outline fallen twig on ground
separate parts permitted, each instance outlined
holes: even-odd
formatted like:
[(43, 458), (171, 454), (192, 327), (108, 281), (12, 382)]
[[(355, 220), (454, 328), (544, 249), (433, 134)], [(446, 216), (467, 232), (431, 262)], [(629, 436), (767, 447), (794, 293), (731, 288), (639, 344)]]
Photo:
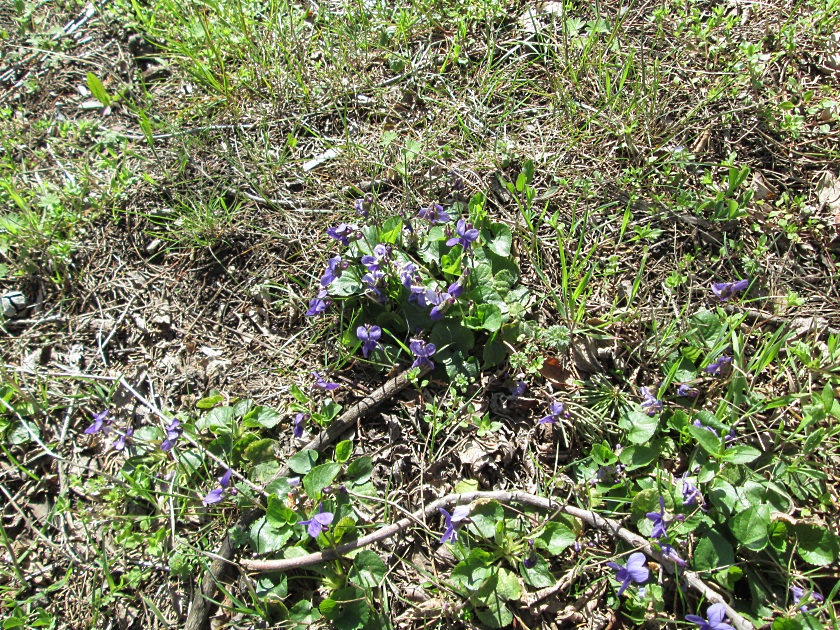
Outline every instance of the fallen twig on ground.
[[(356, 549), (388, 539), (420, 520), (427, 518), (442, 508), (482, 500), (495, 500), (502, 504), (517, 503), (546, 510), (557, 510), (580, 519), (592, 527), (605, 531), (639, 549), (662, 565), (666, 571), (672, 574), (676, 571), (674, 564), (653, 548), (648, 540), (623, 527), (615, 520), (603, 517), (594, 512), (559, 503), (551, 499), (517, 491), (479, 491), (467, 493), (446, 495), (393, 524), (384, 526), (373, 533), (341, 546), (295, 558), (272, 560), (240, 560), (240, 567), (253, 571), (286, 571), (301, 568), (336, 558)], [(704, 583), (696, 573), (684, 570), (681, 575), (688, 585), (710, 602), (724, 604), (732, 625), (738, 630), (752, 630), (753, 625), (733, 609), (719, 594)]]
[[(392, 398), (410, 383), (407, 373), (403, 372), (390, 380), (354, 405), (337, 419), (331, 423), (329, 427), (306, 445), (303, 449), (320, 451), (331, 444), (375, 407), (383, 402)], [(199, 630), (205, 626), (208, 620), (212, 603), (218, 592), (217, 584), (222, 580), (228, 567), (233, 565), (232, 560), (235, 548), (230, 536), (226, 534), (212, 564), (205, 574), (201, 585), (194, 595), (184, 630)], [(259, 507), (248, 510), (242, 514), (233, 528), (241, 530), (248, 528), (265, 510)], [(289, 473), (288, 467), (284, 466), (276, 477), (282, 477)], [(420, 371), (421, 376), (428, 370)]]

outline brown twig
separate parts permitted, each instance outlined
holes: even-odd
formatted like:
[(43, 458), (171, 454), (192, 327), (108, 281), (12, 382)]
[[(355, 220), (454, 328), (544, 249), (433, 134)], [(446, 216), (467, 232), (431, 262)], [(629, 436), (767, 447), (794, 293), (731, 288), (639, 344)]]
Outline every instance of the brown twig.
[[(376, 406), (391, 398), (408, 385), (410, 381), (406, 373), (401, 373), (358, 402), (330, 424), (327, 429), (305, 446), (305, 449), (319, 451), (331, 444)], [(218, 592), (217, 584), (223, 579), (227, 569), (231, 566), (235, 548), (229, 535), (226, 535), (210, 567), (205, 573), (201, 587), (196, 591), (191, 604), (184, 630), (200, 630), (205, 627), (208, 621), (212, 603)], [(243, 512), (233, 528), (241, 531), (249, 527), (265, 511), (261, 506)], [(284, 465), (277, 477), (288, 475), (289, 469)]]
[[(583, 521), (592, 527), (611, 533), (613, 537), (624, 541), (659, 562), (668, 573), (674, 574), (676, 569), (673, 563), (653, 548), (648, 540), (624, 528), (615, 520), (603, 517), (594, 512), (559, 503), (551, 499), (517, 491), (479, 491), (467, 493), (447, 495), (395, 523), (383, 527), (373, 533), (334, 549), (329, 549), (295, 558), (272, 560), (241, 560), (240, 564), (244, 569), (254, 571), (285, 571), (301, 568), (332, 559), (359, 548), (388, 539), (413, 524), (434, 514), (439, 508), (478, 501), (495, 500), (502, 504), (516, 503), (546, 510), (558, 510)], [(732, 624), (737, 630), (753, 630), (753, 625), (730, 606), (719, 594), (704, 583), (696, 573), (682, 570), (681, 575), (688, 585), (712, 603), (723, 603)]]

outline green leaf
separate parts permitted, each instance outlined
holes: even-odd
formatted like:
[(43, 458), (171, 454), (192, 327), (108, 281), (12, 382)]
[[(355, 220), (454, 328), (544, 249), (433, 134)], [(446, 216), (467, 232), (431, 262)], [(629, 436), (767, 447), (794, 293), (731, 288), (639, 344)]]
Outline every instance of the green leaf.
[(364, 591), (355, 587), (347, 587), (333, 592), (331, 596), (320, 604), (319, 609), (325, 618), (331, 621), (338, 630), (359, 630), (364, 626), (370, 615), (370, 611)]
[(649, 416), (641, 411), (633, 410), (622, 417), (619, 421), (619, 427), (625, 430), (627, 440), (634, 444), (644, 444), (650, 441), (656, 432), (658, 427), (658, 418)]
[(335, 460), (339, 463), (344, 463), (348, 461), (352, 454), (353, 450), (353, 443), (349, 440), (345, 440), (336, 444), (335, 453)]
[(379, 231), (379, 242), (392, 244), (396, 243), (402, 233), (403, 225), (402, 217), (394, 216), (385, 221)]
[(553, 586), (556, 581), (550, 570), (548, 563), (540, 554), (536, 554), (536, 563), (534, 567), (530, 568), (526, 567), (523, 562), (520, 562), (520, 572), (524, 580), (528, 585), (538, 589)]
[(738, 445), (725, 449), (719, 459), (736, 464), (746, 464), (751, 462), (758, 458), (761, 454), (761, 451), (753, 447), (746, 445)]
[(803, 627), (797, 618), (778, 618), (773, 621), (773, 623), (770, 630), (803, 630)]
[(504, 519), (504, 508), (496, 501), (488, 501), (490, 502), (476, 504), (472, 509), (469, 516), (472, 522), (469, 527), (472, 531), (476, 532), (484, 538), (492, 540), (495, 536), (497, 524)]
[(292, 384), (289, 391), (294, 398), (300, 403), (304, 405), (307, 405), (309, 401), (308, 397), (299, 389), (296, 385)]
[(722, 440), (718, 435), (704, 428), (698, 427), (691, 424), (686, 427), (690, 435), (695, 438), (703, 450), (709, 454), (717, 456), (722, 451)]
[(499, 365), (506, 359), (508, 352), (507, 346), (499, 339), (497, 338), (485, 344), (482, 355), (483, 364), (481, 369), (487, 369)]
[(277, 444), (276, 440), (266, 438), (250, 443), (243, 453), (244, 458), (253, 464), (257, 464), (276, 459), (275, 448)]
[(269, 496), (266, 512), (266, 517), (269, 524), (274, 527), (280, 529), (288, 525), (295, 525), (300, 519), (298, 514), (287, 506), (285, 501), (276, 496)]
[(318, 452), (308, 449), (297, 452), (288, 459), (288, 468), (299, 475), (304, 475), (310, 471), (318, 460)]
[(331, 484), (341, 470), (341, 466), (336, 463), (330, 462), (313, 467), (303, 478), (303, 485), (308, 497), (313, 500), (318, 500), (321, 496), (322, 490)]
[(798, 524), (793, 527), (799, 545), (797, 550), (801, 558), (814, 566), (825, 566), (837, 561), (840, 550), (840, 538), (835, 534), (820, 526), (811, 524)]
[(274, 572), (261, 574), (257, 581), (255, 590), (257, 595), (263, 599), (283, 600), (288, 594), (287, 573)]
[(592, 447), (590, 451), (590, 456), (598, 466), (608, 466), (616, 463), (619, 459), (612, 450), (607, 443), (600, 444), (596, 443)]
[(270, 408), (262, 406), (256, 406), (244, 416), (242, 422), (243, 426), (251, 428), (258, 428), (260, 427), (270, 429), (276, 426), (282, 419), (279, 413)]
[(733, 515), (729, 522), (729, 526), (736, 539), (745, 547), (753, 551), (759, 551), (766, 547), (769, 541), (770, 511), (770, 506), (766, 504), (753, 506), (742, 512)]
[(220, 394), (216, 394), (204, 398), (200, 400), (195, 404), (196, 408), (204, 410), (211, 409), (220, 403), (224, 401), (224, 397)]
[(370, 456), (363, 456), (353, 461), (348, 467), (345, 475), (357, 485), (363, 484), (369, 480), (372, 474), (373, 468), (373, 462)]
[(646, 445), (638, 444), (632, 445), (622, 450), (620, 457), (621, 463), (625, 465), (628, 471), (630, 471), (647, 466), (659, 456), (659, 449)]
[(382, 560), (379, 555), (372, 551), (368, 550), (363, 550), (356, 555), (353, 562), (353, 567), (349, 575), (349, 580), (363, 588), (374, 588), (379, 586), (384, 579), (387, 572), (387, 566)]
[(535, 540), (535, 546), (542, 549), (546, 549), (551, 555), (558, 555), (566, 549), (574, 544), (577, 539), (576, 533), (570, 526), (563, 522), (557, 521), (550, 521), (545, 527), (539, 536)]
[(479, 486), (478, 481), (471, 479), (462, 479), (457, 482), (453, 492), (460, 494), (477, 491)]
[(481, 328), (490, 332), (496, 332), (501, 328), (502, 322), (502, 311), (496, 304), (481, 304), (477, 306), (477, 316), (480, 322)]
[(492, 574), (474, 595), (473, 599), (481, 602), (488, 606), (486, 610), (482, 608), (476, 608), (476, 614), (482, 622), (492, 628), (501, 628), (509, 626), (513, 619), (512, 614), (504, 603), (506, 599), (504, 590), (506, 586), (501, 583), (505, 580), (502, 573), (505, 569), (500, 569)]
[(249, 539), (256, 553), (261, 555), (272, 552), (278, 551), (283, 548), (288, 540), (294, 535), (294, 526), (288, 525), (278, 528), (269, 523), (266, 516), (263, 516), (254, 523), (250, 529)]
[(346, 537), (357, 538), (357, 532), (356, 523), (353, 517), (349, 516), (344, 516), (333, 526), (333, 538), (335, 543), (339, 543)]
[(470, 591), (475, 591), (484, 581), (490, 573), (490, 566), (493, 559), (490, 553), (478, 548), (472, 550), (467, 558), (456, 565), (452, 570), (450, 578), (455, 585), (463, 589)]
[(292, 620), (308, 626), (322, 618), (319, 610), (313, 607), (311, 602), (307, 600), (301, 600), (289, 609), (289, 615)]
[(87, 75), (87, 84), (93, 96), (105, 107), (109, 106), (111, 102), (110, 97), (104, 86), (98, 77), (92, 73), (88, 72)]
[(493, 234), (491, 239), (485, 238), (487, 245), (492, 252), (499, 256), (507, 258), (511, 255), (512, 237), (511, 232), (508, 226), (502, 223), (492, 223), (489, 231)]
[(227, 429), (231, 429), (234, 417), (233, 408), (229, 406), (221, 406), (212, 409), (196, 421), (195, 426), (197, 431), (211, 430), (215, 433), (217, 429), (223, 428)]
[(699, 571), (716, 571), (725, 569), (734, 564), (735, 560), (734, 551), (731, 544), (722, 536), (713, 530), (706, 533), (699, 541), (695, 549), (692, 564), (693, 568)]

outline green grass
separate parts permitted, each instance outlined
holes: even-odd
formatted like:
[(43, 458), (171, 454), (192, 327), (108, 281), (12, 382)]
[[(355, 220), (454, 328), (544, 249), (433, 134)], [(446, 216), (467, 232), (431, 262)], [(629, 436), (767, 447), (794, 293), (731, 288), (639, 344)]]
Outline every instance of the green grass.
[[(238, 514), (259, 502), (267, 510), (258, 527), (232, 533), (241, 557), (304, 554), (331, 543), (311, 540), (296, 522), (312, 517), (322, 502), (337, 515), (327, 534), (345, 540), (371, 532), (447, 492), (502, 487), (550, 496), (613, 518), (646, 537), (660, 496), (666, 501), (671, 541), (704, 581), (715, 586), (747, 620), (778, 630), (837, 626), (838, 498), (840, 321), (836, 307), (837, 208), (821, 205), (815, 191), (822, 172), (836, 170), (840, 85), (824, 63), (840, 21), (838, 2), (604, 4), (418, 0), (297, 4), (282, 0), (119, 2), (85, 18), (80, 2), (14, 4), (0, 30), (9, 51), (0, 68), (5, 94), (0, 109), (0, 286), (25, 292), (30, 306), (22, 318), (2, 321), (4, 369), (0, 374), (0, 489), (10, 501), (0, 520), (0, 606), (6, 627), (98, 627), (114, 618), (128, 628), (184, 626), (188, 600)], [(225, 579), (217, 599), (229, 623), (361, 627), (472, 623), (542, 627), (550, 616), (530, 612), (518, 597), (572, 576), (550, 604), (591, 604), (581, 623), (606, 610), (629, 626), (684, 623), (685, 614), (704, 614), (709, 604), (665, 574), (621, 596), (605, 561), (625, 562), (629, 547), (574, 521), (492, 503), (473, 505), (474, 522), (441, 559), (438, 515), (355, 557), (292, 572)], [(513, 236), (513, 258), (532, 297), (516, 332), (477, 333), (476, 357), (488, 346), (509, 354), (493, 369), (436, 372), (359, 422), (351, 442), (329, 448), (315, 463), (299, 453), (291, 460), (304, 488), (273, 478), (302, 445), (290, 438), (294, 414), (306, 412), (309, 436), (384, 381), (391, 366), (381, 353), (363, 362), (354, 330), (371, 311), (364, 301), (343, 301), (338, 317), (304, 318), (328, 258), (341, 251), (325, 230), (341, 222), (370, 223), (354, 213), (353, 201), (371, 191), (378, 222), (447, 200), (456, 168), (466, 183), (460, 215), (503, 223)], [(682, 506), (679, 477), (686, 471), (704, 493), (707, 512)], [(216, 504), (201, 505), (228, 465), (244, 478)], [(711, 283), (750, 278), (750, 290), (724, 303), (713, 297)], [(410, 335), (381, 313), (393, 356), (407, 357)], [(791, 584), (825, 595), (806, 615), (791, 600)], [(108, 407), (114, 422), (108, 434), (85, 435), (92, 416)], [(333, 396), (312, 389), (312, 369), (342, 384)], [(159, 449), (175, 416), (184, 432), (170, 453)], [(563, 402), (570, 418), (538, 426), (552, 403)], [(531, 539), (537, 539), (538, 573), (521, 568)], [(647, 416), (642, 387), (664, 402), (663, 412)], [(716, 377), (704, 371), (725, 353), (732, 361)], [(130, 428), (135, 431), (125, 452), (111, 447)], [(676, 394), (681, 382), (700, 393), (695, 399)], [(529, 384), (525, 396), (509, 397), (517, 382)], [(119, 379), (158, 408), (150, 410)], [(321, 492), (344, 483), (350, 494)], [(344, 605), (345, 623), (328, 620)], [(774, 189), (764, 197), (754, 177)]]

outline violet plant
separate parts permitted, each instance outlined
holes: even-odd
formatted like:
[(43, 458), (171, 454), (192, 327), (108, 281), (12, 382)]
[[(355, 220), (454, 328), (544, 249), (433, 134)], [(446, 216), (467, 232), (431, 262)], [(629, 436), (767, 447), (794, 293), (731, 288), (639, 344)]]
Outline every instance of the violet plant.
[(480, 370), (497, 365), (507, 356), (506, 342), (516, 341), (520, 334), (520, 324), (531, 302), (530, 294), (519, 282), (519, 268), (511, 258), (512, 235), (506, 224), (491, 222), (484, 207), (485, 197), (479, 192), (466, 203), (451, 195), (447, 206), (435, 202), (409, 216), (382, 217), (372, 197), (359, 200), (353, 206), (360, 224), (340, 223), (326, 231), (340, 249), (330, 260), (321, 277), (317, 296), (311, 299), (306, 314), (313, 317), (340, 311), (348, 324), (339, 338), (350, 349), (360, 349), (363, 358), (386, 365), (409, 360), (414, 367), (442, 368), (452, 380), (459, 374), (472, 380)]

